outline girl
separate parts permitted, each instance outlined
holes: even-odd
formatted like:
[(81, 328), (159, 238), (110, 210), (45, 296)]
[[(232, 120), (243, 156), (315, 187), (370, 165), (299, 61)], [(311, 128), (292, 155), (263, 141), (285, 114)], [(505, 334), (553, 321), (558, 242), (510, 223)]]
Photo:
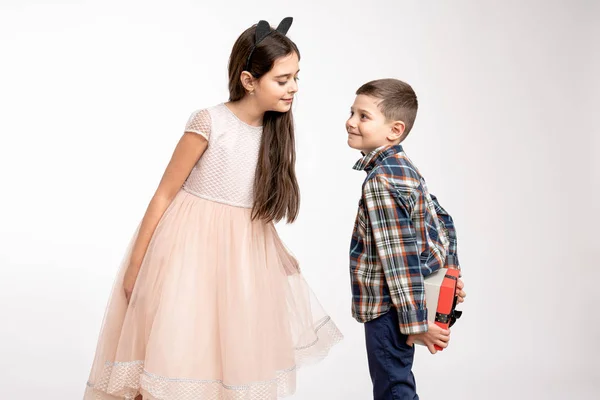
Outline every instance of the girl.
[(274, 399), (295, 393), (295, 370), (307, 361), (324, 357), (342, 335), (314, 298), (299, 270), (296, 259), (288, 253), (277, 234), (273, 223), (283, 219), (293, 223), (299, 210), (299, 191), (294, 169), (295, 155), (292, 101), (297, 89), (299, 50), (286, 35), (293, 19), (286, 17), (275, 31), (264, 20), (242, 33), (233, 47), (229, 63), (229, 102), (193, 112), (129, 249), (111, 295), (84, 399), (89, 400), (139, 399), (150, 400), (169, 400)]

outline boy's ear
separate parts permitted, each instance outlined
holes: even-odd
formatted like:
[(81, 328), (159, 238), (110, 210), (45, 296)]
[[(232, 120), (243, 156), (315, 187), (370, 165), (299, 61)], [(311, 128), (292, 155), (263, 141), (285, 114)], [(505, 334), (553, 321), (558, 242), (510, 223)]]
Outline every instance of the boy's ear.
[(391, 129), (388, 138), (390, 141), (403, 140), (404, 138), (405, 127), (406, 128), (404, 121), (394, 121), (391, 126)]
[(253, 76), (247, 71), (242, 71), (241, 75), (240, 76), (240, 80), (247, 92), (252, 93), (255, 89), (255, 80)]

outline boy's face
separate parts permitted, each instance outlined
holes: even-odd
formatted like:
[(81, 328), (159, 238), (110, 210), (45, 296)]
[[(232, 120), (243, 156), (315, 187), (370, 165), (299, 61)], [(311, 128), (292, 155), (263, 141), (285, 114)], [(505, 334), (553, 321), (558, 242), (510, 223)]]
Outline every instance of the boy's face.
[(405, 125), (402, 121), (388, 121), (381, 111), (378, 106), (381, 100), (372, 96), (362, 95), (357, 95), (355, 100), (351, 108), (350, 116), (346, 123), (346, 129), (348, 133), (348, 145), (352, 148), (359, 150), (366, 154), (379, 147), (386, 145), (391, 145), (399, 143), (403, 133)]

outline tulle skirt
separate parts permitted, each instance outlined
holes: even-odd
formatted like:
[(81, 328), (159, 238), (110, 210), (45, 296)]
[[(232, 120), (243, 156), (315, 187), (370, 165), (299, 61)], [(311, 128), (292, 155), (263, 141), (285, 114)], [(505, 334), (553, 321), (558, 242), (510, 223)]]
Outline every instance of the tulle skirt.
[(251, 210), (208, 201), (181, 190), (166, 211), (156, 229), (145, 256), (129, 304), (126, 300), (122, 286), (136, 232), (115, 281), (104, 319), (92, 368), (83, 400), (133, 399), (141, 393), (145, 400), (265, 400), (277, 399), (294, 393), (297, 367), (324, 358), (331, 347), (342, 339), (342, 334), (320, 305), (300, 273), (296, 259), (285, 248), (272, 224), (250, 220)]

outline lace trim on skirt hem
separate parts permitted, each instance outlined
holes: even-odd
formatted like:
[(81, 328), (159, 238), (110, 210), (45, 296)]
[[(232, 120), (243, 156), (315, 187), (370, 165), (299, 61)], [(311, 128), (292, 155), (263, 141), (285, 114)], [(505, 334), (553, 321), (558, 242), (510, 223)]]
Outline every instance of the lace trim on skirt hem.
[(163, 377), (144, 370), (144, 361), (140, 360), (124, 362), (106, 362), (102, 376), (95, 384), (88, 381), (83, 400), (134, 400), (140, 393), (144, 395), (144, 400), (271, 400), (292, 395), (295, 391), (296, 381), (296, 370), (303, 365), (321, 360), (325, 357), (332, 346), (342, 340), (342, 335), (329, 316), (320, 320), (315, 326), (314, 332), (317, 336), (313, 342), (305, 345), (296, 347), (296, 365), (285, 370), (276, 371), (274, 379), (242, 385), (229, 385), (220, 380), (207, 380)]
[[(291, 395), (295, 390), (295, 376), (296, 367), (277, 372), (275, 379), (243, 385), (227, 385), (221, 380), (200, 380), (162, 377), (144, 370), (141, 363), (138, 368), (133, 361), (129, 371), (133, 372), (137, 370), (140, 372), (136, 379), (130, 379), (124, 386), (119, 384), (120, 388), (111, 391), (109, 387), (103, 388), (104, 385), (93, 385), (89, 383), (86, 389), (85, 399), (102, 400), (117, 399), (134, 400), (141, 392), (146, 400), (161, 400), (165, 399), (182, 400), (261, 400), (274, 399)], [(112, 364), (106, 367), (113, 368)]]

